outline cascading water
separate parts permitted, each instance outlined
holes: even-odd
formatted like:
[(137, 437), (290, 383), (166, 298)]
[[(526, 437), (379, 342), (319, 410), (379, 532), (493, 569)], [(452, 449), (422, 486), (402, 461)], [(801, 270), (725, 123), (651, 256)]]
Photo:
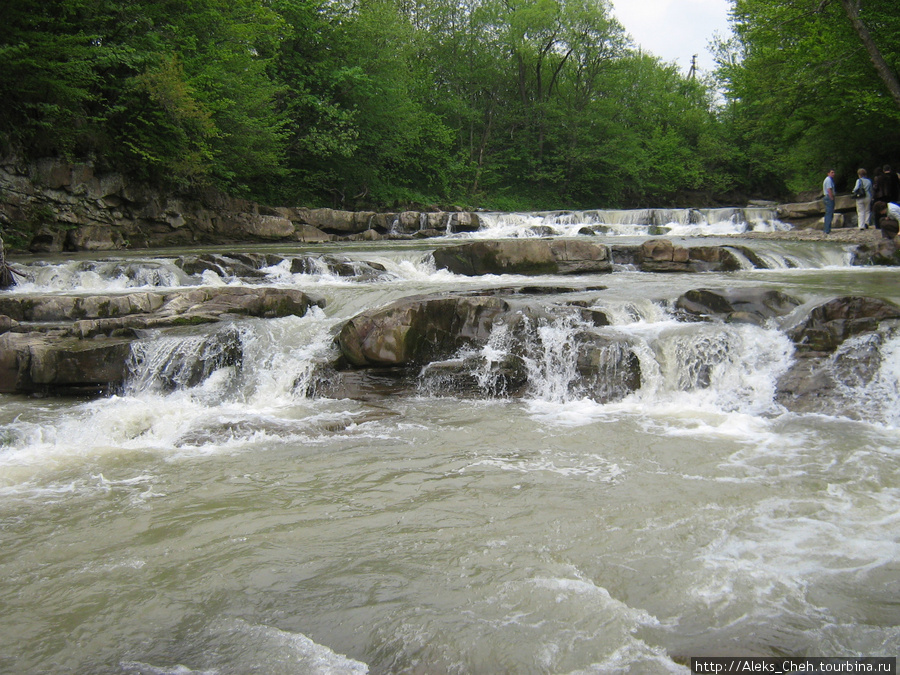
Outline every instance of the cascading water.
[(168, 390), (188, 388), (199, 384), (217, 370), (224, 368), (240, 369), (242, 359), (241, 330), (228, 328), (210, 334), (202, 335), (151, 337), (133, 344), (128, 370), (131, 374), (126, 389), (126, 394), (150, 390)]
[[(85, 265), (64, 260), (23, 265), (36, 279), (13, 294), (117, 292), (134, 287), (170, 292), (203, 285), (259, 285), (307, 289), (326, 300), (302, 317), (244, 319), (144, 335), (135, 345), (129, 384), (116, 394), (88, 401), (4, 395), (0, 403), (0, 672), (142, 673), (587, 672), (686, 673), (690, 655), (896, 655), (900, 640), (896, 591), (900, 498), (900, 340), (895, 323), (848, 339), (809, 377), (834, 379), (836, 408), (786, 413), (775, 386), (803, 358), (778, 322), (685, 321), (673, 308), (675, 298), (694, 288), (767, 288), (797, 296), (807, 308), (849, 291), (899, 301), (894, 270), (848, 268), (846, 249), (836, 244), (729, 241), (771, 262), (728, 273), (651, 274), (624, 268), (588, 278), (463, 277), (434, 269), (428, 254), (443, 241), (287, 247), (247, 277), (208, 270), (187, 275), (163, 254)], [(519, 323), (496, 323), (487, 340), (422, 368), (418, 387), (353, 398), (315, 393), (337, 358), (336, 335), (358, 313), (419, 295), (477, 294), (514, 298), (531, 312)]]
[(654, 209), (632, 210), (598, 210), (578, 212), (514, 213), (480, 214), (485, 228), (474, 236), (493, 238), (511, 236), (544, 236), (548, 235), (571, 236), (587, 233), (595, 233), (607, 236), (642, 236), (653, 235), (686, 236), (739, 234), (750, 231), (763, 232), (791, 229), (778, 220), (774, 209), (762, 208), (721, 208), (717, 209)]
[[(794, 348), (782, 331), (749, 325), (683, 324), (661, 310), (657, 322), (635, 321), (598, 327), (573, 314), (538, 322), (515, 338), (505, 325), (495, 328), (488, 345), (479, 351), (463, 350), (454, 360), (468, 364), (479, 391), (486, 395), (507, 395), (509, 388), (498, 384), (499, 365), (516, 358), (521, 360), (527, 382), (526, 399), (562, 404), (578, 399), (589, 399), (601, 404), (631, 396), (642, 406), (677, 401), (708, 408), (757, 414), (773, 411), (776, 379), (790, 366)], [(610, 314), (633, 318), (634, 307), (626, 307)], [(425, 391), (439, 394), (442, 384), (429, 381)]]

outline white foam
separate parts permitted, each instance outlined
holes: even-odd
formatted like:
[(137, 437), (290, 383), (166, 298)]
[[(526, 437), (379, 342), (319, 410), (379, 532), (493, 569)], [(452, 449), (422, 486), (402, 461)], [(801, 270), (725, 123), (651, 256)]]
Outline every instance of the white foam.
[(238, 619), (224, 621), (213, 627), (213, 632), (229, 639), (236, 639), (253, 646), (254, 657), (253, 662), (259, 665), (253, 670), (272, 668), (289, 664), (298, 672), (308, 675), (364, 675), (370, 671), (367, 664), (338, 653), (327, 646), (317, 643), (302, 633), (292, 632), (265, 625), (251, 623)]
[(493, 456), (480, 459), (460, 469), (459, 474), (480, 467), (494, 467), (506, 471), (513, 471), (525, 474), (548, 472), (568, 478), (581, 479), (591, 482), (613, 483), (625, 473), (620, 466), (599, 455), (575, 453), (552, 449), (541, 450), (536, 456), (526, 456), (517, 453), (509, 456)]

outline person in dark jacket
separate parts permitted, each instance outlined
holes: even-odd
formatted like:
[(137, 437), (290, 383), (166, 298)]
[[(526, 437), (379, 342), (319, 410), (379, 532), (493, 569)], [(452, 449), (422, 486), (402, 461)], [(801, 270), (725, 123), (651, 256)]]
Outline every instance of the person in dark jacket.
[(874, 178), (873, 192), (875, 201), (881, 201), (887, 203), (895, 203), (900, 201), (900, 178), (892, 169), (890, 165), (884, 165), (882, 172)]

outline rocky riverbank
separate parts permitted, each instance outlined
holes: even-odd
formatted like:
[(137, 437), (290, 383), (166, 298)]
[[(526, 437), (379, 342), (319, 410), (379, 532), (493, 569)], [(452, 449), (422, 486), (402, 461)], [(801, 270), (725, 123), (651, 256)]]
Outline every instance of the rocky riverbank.
[[(122, 174), (98, 172), (90, 163), (69, 163), (53, 157), (26, 164), (10, 156), (0, 159), (0, 223), (7, 248), (31, 252), (94, 251), (271, 242), (325, 242), (337, 240), (369, 240), (427, 238), (482, 229), (482, 213), (459, 210), (403, 210), (395, 212), (352, 211), (292, 206), (268, 206), (236, 198), (211, 190), (164, 192), (130, 181)], [(794, 226), (789, 235), (782, 232), (740, 235), (750, 237), (770, 236), (815, 240), (827, 237), (821, 233), (823, 208), (820, 201), (795, 204), (769, 205), (780, 221)], [(874, 231), (858, 231), (855, 226), (855, 202), (847, 196), (838, 197), (834, 229), (827, 239), (852, 243), (873, 242), (879, 235)], [(643, 214), (649, 232), (659, 234), (669, 212), (649, 210)], [(602, 231), (602, 227), (586, 227), (579, 233), (588, 236)], [(538, 226), (531, 234), (557, 234)]]

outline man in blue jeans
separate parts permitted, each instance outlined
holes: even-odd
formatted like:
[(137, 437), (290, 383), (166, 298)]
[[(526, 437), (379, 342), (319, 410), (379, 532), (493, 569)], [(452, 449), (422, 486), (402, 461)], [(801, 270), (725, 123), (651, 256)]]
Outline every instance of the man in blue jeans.
[(832, 168), (828, 173), (823, 183), (823, 190), (825, 211), (824, 224), (824, 234), (830, 234), (835, 207), (835, 189), (834, 182), (835, 172)]

